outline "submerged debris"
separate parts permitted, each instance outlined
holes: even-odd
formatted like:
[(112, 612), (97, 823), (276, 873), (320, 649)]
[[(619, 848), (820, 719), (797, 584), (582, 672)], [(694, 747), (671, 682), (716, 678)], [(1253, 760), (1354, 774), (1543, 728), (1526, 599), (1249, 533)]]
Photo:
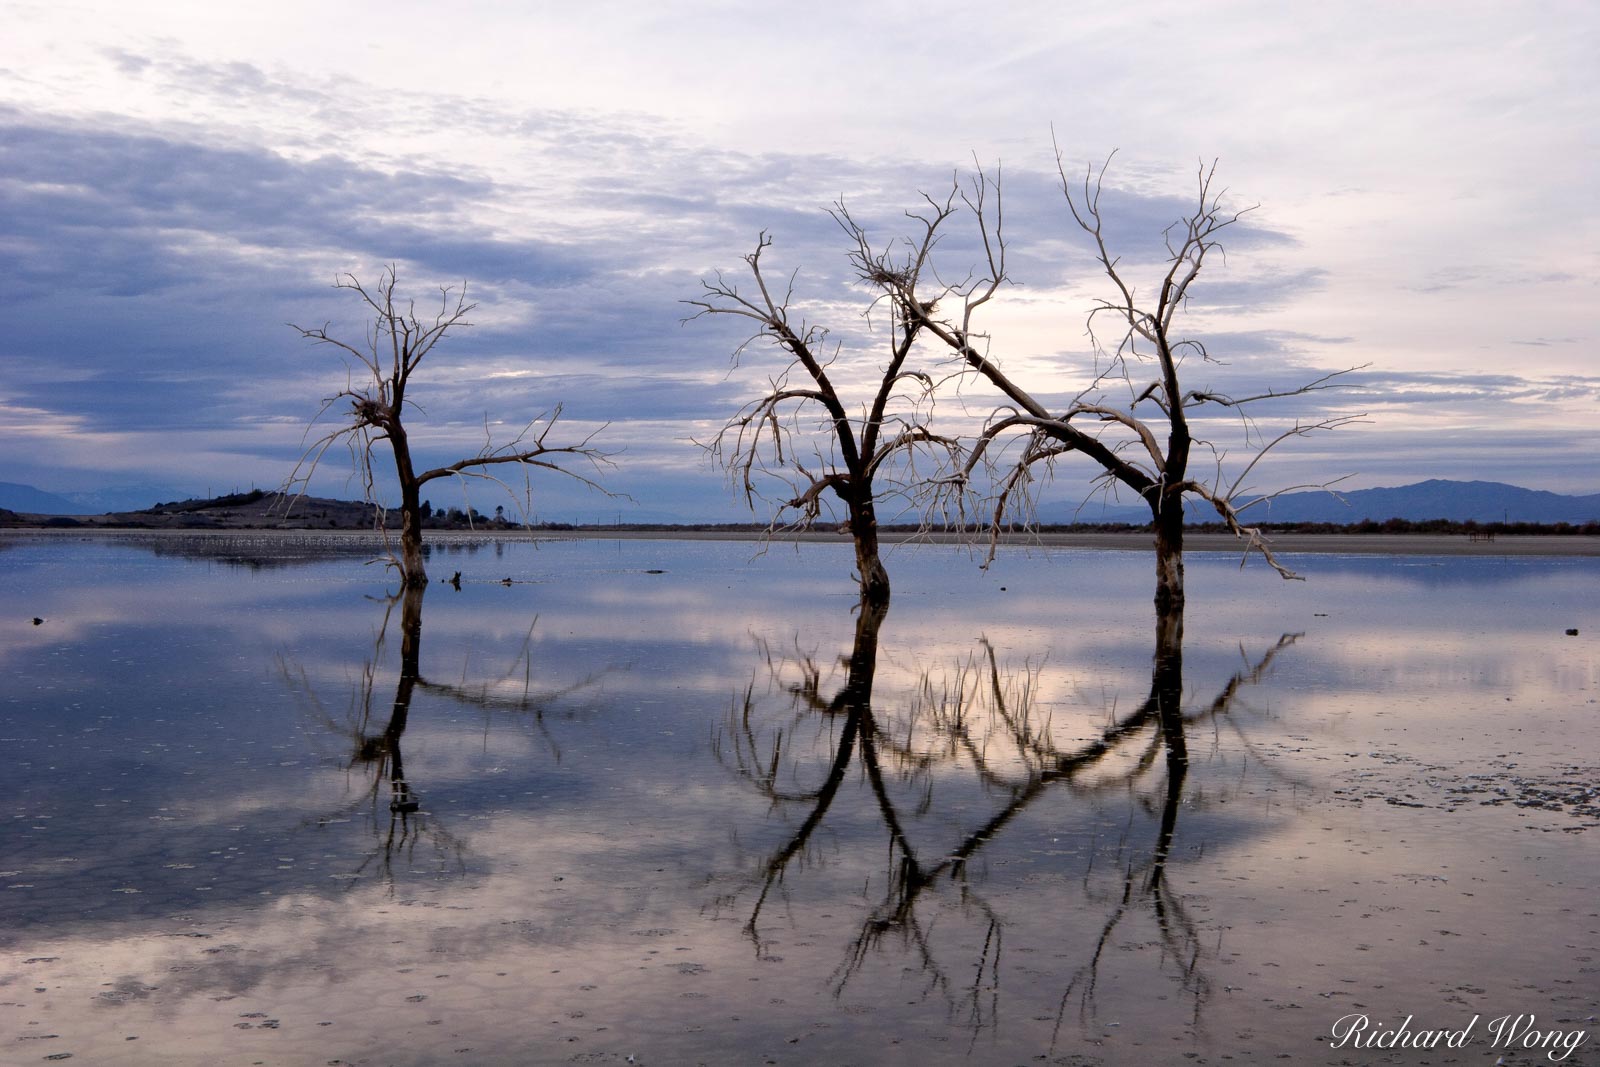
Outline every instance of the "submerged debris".
[(1373, 752), (1368, 755), (1389, 766), (1416, 764), (1417, 770), (1403, 782), (1383, 781), (1382, 772), (1364, 771), (1353, 774), (1354, 786), (1334, 789), (1332, 794), (1353, 803), (1379, 799), (1391, 806), (1455, 811), (1467, 805), (1504, 806), (1543, 810), (1583, 820), (1566, 828), (1571, 833), (1600, 827), (1600, 768), (1572, 765), (1541, 775), (1511, 773), (1517, 765), (1509, 763), (1502, 772), (1469, 774), (1456, 779), (1442, 766), (1426, 765), (1412, 757), (1390, 753)]

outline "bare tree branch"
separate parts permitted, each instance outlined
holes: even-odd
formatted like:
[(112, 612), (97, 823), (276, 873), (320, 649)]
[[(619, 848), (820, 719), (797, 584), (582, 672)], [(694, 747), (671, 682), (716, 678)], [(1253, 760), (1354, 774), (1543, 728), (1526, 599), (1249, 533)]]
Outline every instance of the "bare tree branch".
[[(701, 297), (684, 302), (697, 309), (689, 318), (725, 315), (755, 323), (755, 331), (734, 349), (733, 367), (758, 343), (778, 349), (787, 361), (760, 397), (739, 409), (703, 447), (724, 468), (752, 510), (765, 498), (777, 504), (771, 525), (805, 527), (820, 519), (828, 500), (840, 504), (854, 545), (862, 596), (874, 604), (888, 603), (889, 581), (880, 557), (877, 506), (888, 495), (914, 496), (960, 452), (957, 441), (930, 429), (936, 383), (930, 372), (907, 364), (919, 342), (921, 321), (897, 301), (902, 286), (926, 267), (939, 224), (955, 207), (929, 200), (929, 214), (914, 214), (923, 236), (905, 249), (875, 248), (841, 202), (831, 215), (854, 244), (849, 256), (860, 279), (877, 293), (866, 308), (870, 328), (872, 310), (886, 303), (888, 351), (872, 391), (859, 407), (846, 401), (836, 385), (832, 368), (843, 352), (837, 342), (829, 353), (829, 330), (792, 319), (793, 274), (780, 300), (768, 282), (762, 255), (773, 245), (771, 235), (760, 233), (755, 249), (744, 257), (755, 292), (748, 295), (720, 274), (702, 282)], [(784, 487), (778, 495), (762, 488), (768, 482)], [(934, 468), (922, 475), (919, 454)], [(805, 451), (814, 458), (817, 470), (808, 468)]]
[[(1178, 335), (1180, 313), (1211, 255), (1223, 255), (1222, 234), (1253, 209), (1225, 209), (1225, 191), (1216, 186), (1216, 163), (1198, 167), (1194, 208), (1163, 232), (1168, 257), (1151, 299), (1140, 295), (1108, 241), (1102, 200), (1109, 161), (1071, 178), (1058, 145), (1057, 170), (1069, 214), (1090, 245), (1113, 295), (1096, 301), (1086, 320), (1096, 358), (1092, 381), (1064, 409), (1052, 410), (987, 355), (987, 338), (977, 329), (976, 314), (1007, 283), (1001, 178), (978, 169), (957, 195), (972, 216), (985, 256), (961, 287), (940, 290), (937, 300), (925, 299), (916, 286), (930, 262), (920, 259), (916, 271), (878, 270), (871, 275), (926, 335), (1003, 396), (947, 483), (963, 494), (971, 492), (980, 467), (992, 477), (987, 507), (991, 554), (1008, 522), (1032, 518), (1036, 496), (1056, 461), (1069, 453), (1082, 454), (1104, 474), (1104, 483), (1125, 486), (1150, 507), (1156, 540), (1158, 610), (1181, 609), (1183, 601), (1183, 525), (1186, 494), (1211, 502), (1250, 552), (1258, 552), (1285, 577), (1293, 576), (1272, 554), (1260, 530), (1237, 522), (1243, 481), (1265, 454), (1289, 439), (1361, 420), (1362, 416), (1339, 416), (1294, 427), (1259, 445), (1238, 478), (1201, 482), (1190, 473), (1190, 457), (1196, 445), (1218, 451), (1209, 441), (1195, 437), (1188, 411), (1207, 404), (1242, 412), (1247, 406), (1335, 388), (1352, 368), (1323, 374), (1302, 385), (1234, 395), (1211, 389), (1183, 390), (1180, 374), (1185, 353), (1217, 363), (1202, 341)], [(929, 232), (923, 246), (931, 253), (938, 227), (950, 218), (949, 211), (936, 211), (923, 221)], [(1013, 459), (999, 465), (996, 445), (1017, 436), (1025, 442)], [(955, 294), (961, 301), (958, 311), (937, 312), (938, 302)], [(1257, 434), (1251, 416), (1243, 413), (1247, 443)], [(1127, 402), (1115, 399), (1110, 386), (1126, 388)], [(1115, 322), (1115, 334), (1101, 333), (1101, 320)]]
[[(397, 266), (390, 264), (370, 289), (349, 273), (336, 278), (335, 288), (353, 291), (373, 317), (367, 328), (364, 349), (331, 334), (328, 323), (317, 327), (290, 326), (314, 344), (331, 346), (354, 362), (345, 387), (326, 400), (311, 424), (334, 413), (343, 417), (343, 424), (310, 442), (286, 480), (284, 489), (303, 496), (330, 446), (346, 442), (366, 502), (377, 504), (374, 446), (386, 442), (392, 455), (401, 496), (401, 554), (390, 559), (408, 588), (427, 584), (422, 553), (421, 485), (446, 476), (493, 478), (487, 471), (510, 463), (527, 473), (541, 469), (561, 474), (603, 493), (597, 477), (611, 463), (611, 455), (593, 445), (594, 432), (572, 444), (551, 443), (549, 436), (561, 413), (560, 405), (530, 421), (519, 435), (503, 445), (494, 444), (485, 419), (485, 443), (476, 455), (419, 473), (415, 469), (410, 440), (404, 420), (411, 377), (429, 353), (454, 330), (471, 326), (468, 317), (477, 305), (467, 301), (467, 288), (440, 287), (438, 309), (431, 318), (418, 318), (414, 301), (397, 298)], [(379, 525), (387, 533), (380, 506)]]

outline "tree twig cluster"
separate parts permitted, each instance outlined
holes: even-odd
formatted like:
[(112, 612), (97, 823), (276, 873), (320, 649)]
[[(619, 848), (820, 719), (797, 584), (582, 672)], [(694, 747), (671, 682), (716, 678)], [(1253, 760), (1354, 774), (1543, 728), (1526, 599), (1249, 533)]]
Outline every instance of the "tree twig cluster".
[(534, 417), (509, 441), (495, 442), (486, 417), (483, 444), (472, 457), (418, 471), (405, 419), (416, 402), (408, 395), (414, 375), (426, 357), (452, 332), (470, 326), (469, 315), (478, 305), (468, 302), (466, 288), (441, 287), (436, 312), (419, 314), (414, 301), (397, 293), (397, 266), (390, 264), (370, 287), (348, 273), (337, 278), (334, 287), (355, 293), (371, 317), (363, 343), (350, 342), (330, 332), (330, 325), (307, 327), (289, 324), (311, 343), (334, 347), (347, 361), (347, 384), (325, 400), (311, 426), (331, 416), (338, 424), (309, 443), (285, 483), (285, 490), (303, 494), (330, 448), (343, 443), (367, 501), (376, 502), (377, 477), (374, 451), (386, 443), (392, 456), (401, 497), (401, 554), (389, 558), (407, 588), (427, 584), (422, 551), (422, 487), (439, 478), (479, 478), (506, 487), (497, 472), (513, 468), (524, 476), (524, 499), (532, 498), (528, 476), (537, 469), (557, 473), (604, 493), (597, 477), (612, 457), (594, 444), (594, 433), (569, 442), (553, 437), (562, 412), (560, 403)]
[[(876, 528), (868, 523), (880, 483), (915, 502), (924, 527), (980, 515), (989, 533), (990, 559), (1003, 531), (1034, 520), (1039, 494), (1066, 457), (1085, 456), (1098, 486), (1129, 490), (1150, 507), (1156, 538), (1158, 607), (1182, 608), (1184, 501), (1191, 497), (1209, 507), (1241, 542), (1286, 578), (1296, 577), (1245, 512), (1299, 485), (1260, 495), (1249, 482), (1263, 459), (1288, 442), (1362, 420), (1361, 414), (1299, 420), (1268, 433), (1256, 421), (1256, 406), (1331, 389), (1356, 366), (1318, 375), (1301, 385), (1235, 394), (1183, 385), (1185, 359), (1220, 363), (1202, 340), (1183, 334), (1180, 319), (1207, 261), (1223, 254), (1222, 235), (1251, 209), (1227, 210), (1212, 166), (1199, 168), (1193, 209), (1164, 232), (1165, 264), (1150, 297), (1141, 293), (1108, 243), (1102, 199), (1107, 165), (1087, 168), (1080, 182), (1070, 177), (1058, 149), (1060, 187), (1073, 223), (1088, 240), (1110, 295), (1096, 300), (1086, 318), (1095, 362), (1087, 380), (1065, 404), (1047, 402), (1053, 393), (1021, 381), (992, 354), (994, 340), (983, 328), (982, 311), (1014, 282), (1008, 264), (1001, 175), (978, 168), (940, 199), (923, 194), (921, 206), (907, 212), (908, 236), (881, 242), (839, 202), (830, 212), (843, 233), (852, 274), (867, 295), (867, 318), (887, 309), (887, 357), (877, 365), (873, 396), (857, 410), (848, 406), (835, 383), (842, 347), (826, 329), (799, 319), (792, 274), (784, 286), (773, 285), (762, 259), (773, 239), (764, 232), (746, 261), (749, 293), (720, 275), (704, 283), (693, 317), (730, 314), (755, 322), (755, 331), (734, 352), (734, 365), (757, 342), (777, 347), (786, 363), (761, 395), (732, 416), (706, 447), (726, 467), (751, 508), (758, 508), (764, 478), (792, 489), (776, 496), (774, 525), (814, 523), (829, 495), (844, 503), (860, 566), (876, 562)], [(933, 415), (942, 384), (984, 385), (995, 396), (975, 435), (957, 435), (935, 427)], [(1195, 418), (1207, 411), (1231, 412), (1241, 423), (1249, 454), (1236, 474), (1226, 473), (1226, 450), (1196, 433)], [(980, 254), (961, 274), (940, 273), (935, 252), (960, 215), (970, 222)], [(1209, 472), (1192, 461), (1201, 449), (1212, 455)]]

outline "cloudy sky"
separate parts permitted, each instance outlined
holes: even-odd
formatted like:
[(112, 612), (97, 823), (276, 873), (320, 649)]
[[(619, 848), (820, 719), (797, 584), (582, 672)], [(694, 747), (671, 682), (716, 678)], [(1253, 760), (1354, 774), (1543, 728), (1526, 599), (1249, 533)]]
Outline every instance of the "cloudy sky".
[[(881, 353), (826, 207), (841, 198), (880, 241), (909, 232), (903, 212), (979, 165), (1002, 175), (1014, 281), (986, 318), (993, 356), (1041, 394), (1070, 394), (1091, 361), (1083, 314), (1105, 287), (1056, 187), (1054, 140), (1072, 174), (1117, 152), (1106, 179), (1110, 235), (1134, 279), (1158, 277), (1159, 231), (1192, 201), (1197, 164), (1214, 159), (1234, 207), (1256, 206), (1196, 286), (1185, 328), (1223, 362), (1191, 369), (1193, 384), (1243, 393), (1368, 363), (1344, 391), (1261, 413), (1263, 433), (1310, 413), (1368, 413), (1368, 422), (1287, 450), (1254, 482), (1264, 488), (1352, 474), (1347, 486), (1393, 485), (1433, 477), (1496, 479), (1564, 492), (1600, 492), (1597, 345), (1600, 265), (1600, 9), (1589, 3), (1071, 3), (813, 2), (378, 3), (12, 2), (0, 42), (0, 239), (5, 328), (0, 335), (0, 477), (62, 493), (130, 482), (196, 493), (280, 484), (300, 453), (306, 421), (346, 377), (333, 353), (307, 345), (286, 323), (319, 324), (358, 340), (364, 323), (334, 276), (374, 277), (389, 262), (418, 296), (465, 281), (480, 307), (423, 370), (413, 432), (428, 459), (452, 460), (560, 402), (571, 437), (592, 433), (618, 456), (606, 483), (631, 499), (597, 498), (553, 482), (536, 484), (539, 518), (738, 518), (730, 491), (696, 446), (780, 368), (770, 349), (729, 364), (741, 336), (727, 320), (682, 322), (702, 278), (736, 269), (765, 229), (772, 269), (795, 275), (796, 305), (842, 340), (841, 378), (859, 383)], [(973, 260), (971, 217), (956, 216), (939, 262), (942, 277), (961, 278)], [(957, 384), (939, 404), (953, 428), (982, 416), (992, 401), (975, 383)], [(337, 456), (315, 488), (350, 496)], [(1061, 498), (1082, 498), (1087, 471), (1061, 470)], [(1214, 428), (1231, 466), (1246, 446)]]

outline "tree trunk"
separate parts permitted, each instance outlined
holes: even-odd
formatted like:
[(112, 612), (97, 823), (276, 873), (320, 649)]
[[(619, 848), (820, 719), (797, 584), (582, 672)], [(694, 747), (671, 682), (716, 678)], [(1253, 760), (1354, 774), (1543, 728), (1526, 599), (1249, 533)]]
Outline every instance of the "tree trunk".
[(390, 439), (395, 458), (397, 478), (401, 492), (401, 556), (400, 567), (403, 588), (420, 589), (428, 583), (422, 552), (422, 519), (419, 483), (410, 457), (408, 440), (396, 419), (396, 424), (389, 429)]
[(1183, 641), (1183, 611), (1157, 612), (1156, 625), (1156, 648), (1153, 663), (1153, 692), (1158, 712), (1164, 727), (1170, 723), (1181, 726), (1181, 706), (1183, 691), (1182, 645)]
[(1156, 575), (1155, 607), (1159, 618), (1176, 613), (1179, 619), (1178, 628), (1181, 635), (1181, 615), (1184, 608), (1183, 511), (1181, 497), (1175, 496), (1152, 505), (1155, 535)]
[(1156, 847), (1146, 885), (1147, 890), (1159, 891), (1175, 833), (1176, 824), (1189, 765), (1182, 711), (1183, 682), (1182, 671), (1183, 615), (1182, 608), (1162, 612), (1158, 607), (1152, 689), (1166, 755), (1167, 783)]
[(390, 719), (385, 735), (390, 761), (391, 811), (404, 815), (419, 809), (405, 776), (401, 750), (401, 739), (406, 727), (413, 694), (420, 675), (420, 651), (423, 589), (421, 585), (408, 585), (402, 597), (402, 645), (401, 668)]
[[(1159, 349), (1164, 370), (1164, 388), (1168, 401), (1170, 426), (1165, 462), (1156, 485), (1151, 488), (1148, 499), (1153, 509), (1156, 534), (1157, 589), (1155, 600), (1158, 616), (1177, 613), (1179, 635), (1181, 641), (1181, 616), (1185, 603), (1183, 560), (1184, 492), (1168, 488), (1181, 485), (1185, 479), (1192, 441), (1183, 408), (1176, 370), (1177, 365), (1163, 328), (1159, 337)], [(1167, 300), (1167, 294), (1163, 293), (1163, 306)]]
[(880, 629), (888, 611), (887, 597), (881, 602), (869, 602), (865, 598), (859, 606), (854, 641), (850, 658), (847, 680), (847, 701), (851, 711), (870, 709), (875, 675)]
[(402, 558), (401, 568), (403, 585), (407, 589), (422, 589), (428, 582), (422, 554), (422, 527), (420, 507), (416, 499), (418, 490), (413, 485), (408, 496), (403, 495), (401, 532)]
[(888, 576), (879, 556), (878, 528), (870, 495), (868, 500), (850, 506), (850, 528), (854, 541), (861, 594), (864, 605), (879, 608), (887, 606), (890, 599), (890, 585)]

